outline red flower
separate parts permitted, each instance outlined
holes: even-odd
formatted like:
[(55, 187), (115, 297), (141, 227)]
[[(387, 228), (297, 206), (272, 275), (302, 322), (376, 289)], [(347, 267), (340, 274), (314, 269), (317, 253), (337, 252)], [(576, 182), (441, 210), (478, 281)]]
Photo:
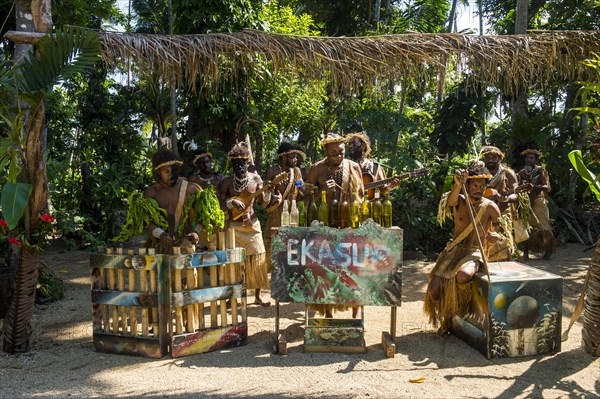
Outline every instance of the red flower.
[(23, 243), (24, 242), (20, 241), (13, 237), (10, 237), (8, 241), (11, 244), (22, 245)]
[(0, 227), (8, 227), (6, 220), (2, 219), (0, 219)]
[(55, 221), (55, 218), (49, 214), (45, 213), (44, 213), (40, 215), (40, 219), (45, 222), (52, 223)]

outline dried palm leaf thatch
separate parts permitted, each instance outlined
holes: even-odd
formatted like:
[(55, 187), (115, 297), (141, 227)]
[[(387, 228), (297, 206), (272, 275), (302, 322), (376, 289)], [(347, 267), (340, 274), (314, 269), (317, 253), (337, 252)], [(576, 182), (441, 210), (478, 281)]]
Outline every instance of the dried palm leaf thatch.
[(176, 36), (139, 34), (101, 33), (100, 38), (103, 45), (103, 58), (110, 66), (126, 59), (133, 59), (142, 69), (157, 70), (165, 79), (175, 81), (179, 87), (185, 84), (194, 89), (199, 82), (204, 85), (213, 85), (220, 79), (239, 78), (240, 74), (251, 74), (258, 59), (268, 61), (274, 73), (293, 71), (308, 80), (329, 78), (334, 92), (351, 92), (357, 89), (372, 86), (384, 80), (399, 81), (407, 75), (417, 80), (426, 78), (433, 71), (437, 74), (446, 67), (448, 57), (452, 57), (462, 70), (470, 72), (469, 83), (496, 86), (506, 93), (515, 93), (529, 86), (543, 87), (561, 81), (595, 80), (581, 62), (600, 53), (600, 31), (538, 31), (527, 35), (481, 36), (458, 34), (427, 34), (417, 33), (364, 37), (322, 37), (282, 35), (253, 30), (246, 30), (236, 33), (185, 35)]

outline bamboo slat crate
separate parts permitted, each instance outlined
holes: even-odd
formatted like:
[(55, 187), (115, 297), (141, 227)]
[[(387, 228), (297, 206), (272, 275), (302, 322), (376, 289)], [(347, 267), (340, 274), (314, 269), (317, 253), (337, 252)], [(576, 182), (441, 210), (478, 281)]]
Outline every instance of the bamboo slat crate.
[(168, 354), (177, 357), (243, 345), (247, 338), (247, 325), (244, 270), (245, 252), (243, 248), (224, 249), (224, 234), (219, 234), (220, 250), (182, 254), (174, 247), (174, 255), (155, 255), (152, 249), (127, 250), (111, 249), (91, 256), (93, 324), (93, 340), (96, 351), (159, 358)]
[(452, 332), (479, 351), (488, 359), (495, 357), (512, 357), (532, 355), (551, 354), (561, 350), (562, 289), (562, 277), (516, 262), (489, 262), (490, 281), (485, 273), (476, 274), (471, 285), (471, 301), (469, 313), (463, 317), (454, 316), (452, 320)]

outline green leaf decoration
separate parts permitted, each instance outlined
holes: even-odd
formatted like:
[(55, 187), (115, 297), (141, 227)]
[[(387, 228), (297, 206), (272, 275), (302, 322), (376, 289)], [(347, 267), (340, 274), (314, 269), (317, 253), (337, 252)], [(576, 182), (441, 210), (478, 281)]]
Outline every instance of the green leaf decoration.
[(31, 190), (31, 185), (26, 183), (13, 183), (7, 182), (3, 187), (1, 196), (2, 214), (7, 223), (9, 229), (11, 230), (15, 228), (18, 224), (23, 215)]
[(582, 154), (580, 150), (573, 150), (568, 155), (569, 159), (575, 169), (584, 180), (588, 183), (591, 190), (596, 196), (597, 200), (600, 201), (600, 184), (595, 174), (588, 170), (583, 161)]
[(142, 234), (144, 230), (151, 222), (164, 230), (168, 230), (167, 216), (167, 212), (158, 205), (157, 201), (151, 198), (144, 197), (141, 193), (133, 191), (128, 198), (129, 205), (126, 221), (119, 235), (113, 238), (112, 241), (124, 242), (134, 236)]

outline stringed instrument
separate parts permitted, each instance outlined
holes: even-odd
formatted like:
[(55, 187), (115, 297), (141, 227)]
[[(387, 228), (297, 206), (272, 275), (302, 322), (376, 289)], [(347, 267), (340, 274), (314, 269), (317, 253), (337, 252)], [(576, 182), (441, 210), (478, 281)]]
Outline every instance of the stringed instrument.
[(259, 189), (252, 193), (245, 192), (231, 199), (237, 200), (245, 204), (245, 209), (240, 210), (235, 207), (231, 209), (233, 220), (237, 220), (247, 212), (248, 208), (254, 199), (265, 191), (287, 179), (289, 174), (288, 172), (282, 172), (276, 176), (272, 181), (266, 183)]
[(386, 185), (390, 183), (396, 179), (402, 180), (410, 178), (421, 177), (426, 176), (430, 171), (426, 168), (420, 168), (413, 171), (401, 174), (388, 178), (380, 180), (374, 181), (374, 176), (370, 173), (363, 173), (362, 177), (365, 191), (369, 200), (373, 199), (375, 194), (375, 188), (381, 187)]

